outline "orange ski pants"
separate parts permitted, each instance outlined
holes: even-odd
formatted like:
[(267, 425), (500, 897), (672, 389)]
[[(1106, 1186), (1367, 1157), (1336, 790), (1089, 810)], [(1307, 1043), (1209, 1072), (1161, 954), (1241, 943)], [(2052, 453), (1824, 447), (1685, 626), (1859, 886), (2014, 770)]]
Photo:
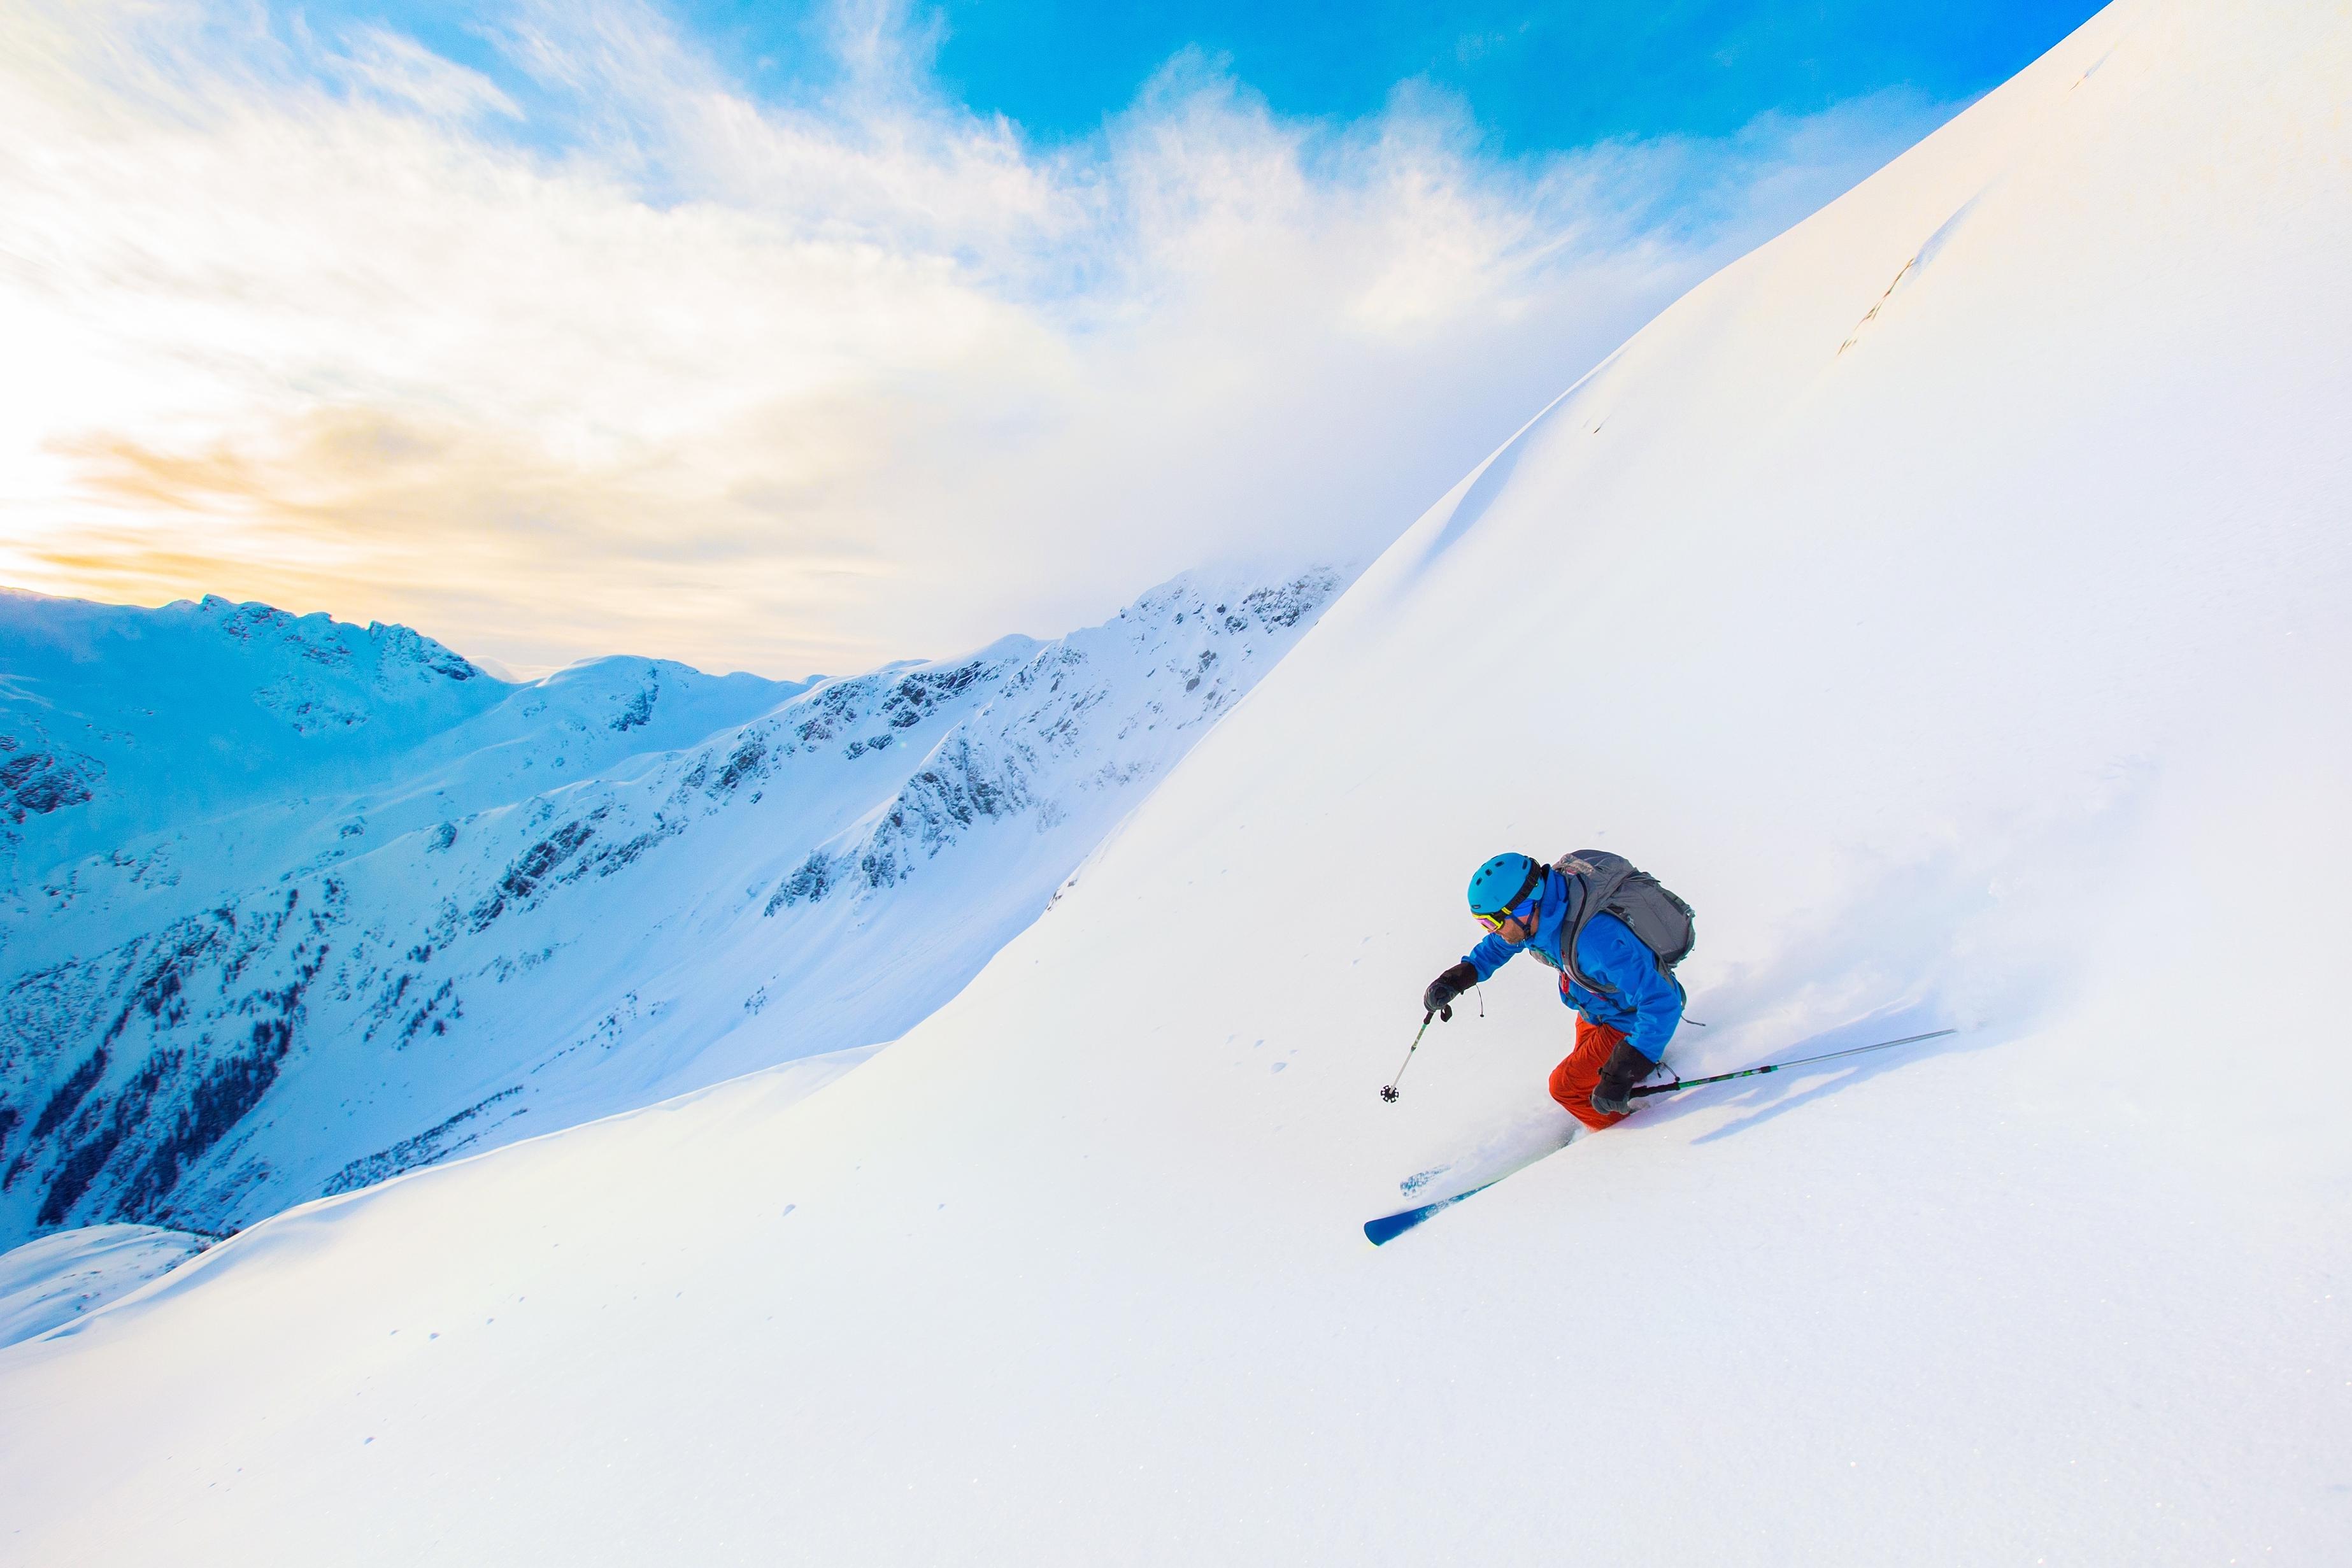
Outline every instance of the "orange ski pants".
[(1625, 1113), (1602, 1113), (1594, 1110), (1591, 1100), (1602, 1070), (1616, 1045), (1625, 1037), (1621, 1031), (1594, 1023), (1578, 1015), (1575, 1048), (1550, 1073), (1549, 1083), (1551, 1097), (1590, 1129), (1602, 1130), (1623, 1119)]

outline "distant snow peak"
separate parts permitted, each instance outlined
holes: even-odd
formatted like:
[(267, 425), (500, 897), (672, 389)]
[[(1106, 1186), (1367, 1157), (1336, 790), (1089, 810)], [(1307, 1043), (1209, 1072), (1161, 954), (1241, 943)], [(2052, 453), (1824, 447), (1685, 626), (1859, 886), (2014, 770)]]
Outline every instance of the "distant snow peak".
[(370, 622), (363, 629), (320, 613), (299, 616), (259, 602), (237, 603), (209, 594), (194, 606), (195, 614), (215, 623), (223, 636), (237, 642), (285, 649), (313, 665), (335, 670), (363, 663), (377, 682), (387, 686), (402, 679), (438, 679), (463, 681), (483, 677), (483, 672), (446, 647), (402, 625)]
[[(1339, 571), (1318, 569), (1259, 582), (1185, 576), (1145, 594), (1111, 622), (1047, 642), (1011, 637), (971, 657), (809, 683), (778, 683), (634, 658), (593, 659), (522, 688), (496, 682), (415, 633), (209, 599), (157, 612), (52, 608), (90, 623), (100, 663), (32, 668), (48, 703), (106, 735), (131, 784), (112, 791), (106, 761), (31, 740), (34, 708), (0, 692), (0, 816), (82, 817), (76, 831), (23, 852), (68, 850), (0, 922), (0, 1243), (37, 1228), (129, 1217), (222, 1231), (284, 1205), (783, 1060), (894, 1039), (948, 997), (1033, 918), (1113, 824), (1280, 658), (1343, 585)], [(149, 689), (194, 669), (210, 695), (159, 718)], [(171, 668), (136, 663), (173, 632), (192, 633)], [(53, 628), (14, 601), (28, 646)]]

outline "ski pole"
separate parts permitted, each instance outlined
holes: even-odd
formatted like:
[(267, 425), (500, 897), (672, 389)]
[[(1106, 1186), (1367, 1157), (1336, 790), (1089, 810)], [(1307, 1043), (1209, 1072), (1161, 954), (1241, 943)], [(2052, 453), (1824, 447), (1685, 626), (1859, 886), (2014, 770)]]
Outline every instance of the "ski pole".
[(1400, 1097), (1400, 1091), (1396, 1086), (1403, 1075), (1421, 1040), (1435, 1014), (1433, 1010), (1425, 1013), (1423, 1023), (1417, 1032), (1399, 1071), (1389, 1083), (1381, 1088), (1381, 1096), (1384, 1102), (1395, 1102)]
[(1632, 1092), (1632, 1097), (1646, 1097), (1753, 1076), (1775, 1072), (1788, 1068), (1923, 1041), (1955, 1034), (1956, 1029), (1947, 1028), (1884, 1042), (1832, 1052), (1788, 1062), (1772, 1064), (1694, 1079), (1683, 1079), (1670, 1084), (1636, 1088)]

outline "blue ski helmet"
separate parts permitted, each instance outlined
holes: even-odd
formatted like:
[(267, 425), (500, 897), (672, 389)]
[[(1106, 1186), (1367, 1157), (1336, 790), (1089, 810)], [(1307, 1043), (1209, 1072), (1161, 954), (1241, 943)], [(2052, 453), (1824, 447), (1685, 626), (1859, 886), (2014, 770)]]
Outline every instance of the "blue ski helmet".
[(1499, 914), (1521, 903), (1539, 884), (1546, 867), (1532, 858), (1519, 853), (1506, 853), (1488, 859), (1475, 871), (1468, 886), (1467, 896), (1472, 914), (1480, 916)]

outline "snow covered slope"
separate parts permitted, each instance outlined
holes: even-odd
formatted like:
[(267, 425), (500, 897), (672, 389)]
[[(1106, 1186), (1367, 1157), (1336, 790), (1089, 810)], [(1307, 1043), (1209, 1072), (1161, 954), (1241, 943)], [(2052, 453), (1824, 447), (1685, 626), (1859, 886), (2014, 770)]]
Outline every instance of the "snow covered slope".
[[(1414, 527), (1169, 778), (1051, 911), (904, 1040), (809, 1098), (766, 1076), (297, 1211), (213, 1248), (134, 1300), (0, 1355), (0, 1536), (18, 1561), (225, 1560), (934, 1563), (2329, 1563), (2352, 1552), (2352, 1229), (2338, 967), (2348, 942), (2351, 429), (2352, 20), (2340, 6), (2120, 4), (1877, 177), (1682, 300)], [(1741, 1064), (1837, 1031), (1948, 1018), (1964, 1032), (1924, 1049), (1691, 1094), (1561, 1152), (1377, 1251), (1358, 1229), (1411, 1175), (1480, 1146), (1558, 1137), (1541, 1082), (1567, 1032), (1545, 974), (1507, 969), (1382, 1104), (1427, 977), (1468, 945), (1459, 889), (1482, 855), (1594, 842), (1633, 854), (1699, 907), (1684, 1073)]]
[(1110, 623), (1051, 643), (1013, 637), (967, 658), (795, 685), (614, 658), (509, 686), (403, 627), (360, 627), (215, 600), (145, 612), (16, 595), (0, 600), (0, 752), (18, 759), (9, 913), (0, 934), (0, 1246), (57, 1224), (139, 1218), (221, 1232), (292, 1204), (801, 1057), (852, 1051), (894, 1037), (961, 987), (1182, 751), (1296, 639), (1339, 586), (1321, 570), (1264, 586), (1181, 579), (1144, 596)]
[(183, 1232), (145, 1226), (108, 1225), (52, 1233), (0, 1254), (0, 1347), (28, 1339), (108, 1304), (171, 1269), (203, 1248), (205, 1238)]

